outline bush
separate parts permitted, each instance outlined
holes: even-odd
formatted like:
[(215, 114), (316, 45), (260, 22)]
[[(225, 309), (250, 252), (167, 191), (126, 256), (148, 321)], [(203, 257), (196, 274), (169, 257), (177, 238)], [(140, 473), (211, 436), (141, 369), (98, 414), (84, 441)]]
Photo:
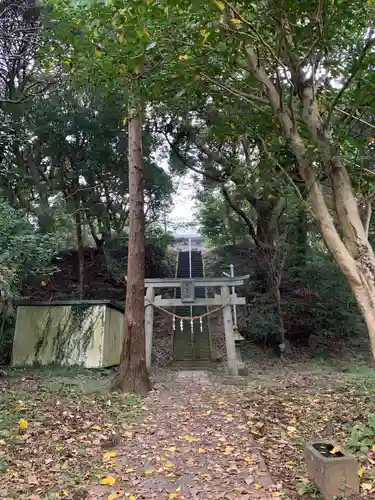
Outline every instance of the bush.
[(366, 422), (356, 424), (352, 429), (350, 437), (348, 441), (348, 448), (353, 452), (359, 452), (365, 454), (371, 449), (375, 451), (375, 413), (366, 412)]
[(6, 365), (10, 364), (12, 351), (12, 347), (15, 327), (16, 315), (14, 314), (9, 314), (4, 312), (3, 315), (0, 315), (0, 365)]

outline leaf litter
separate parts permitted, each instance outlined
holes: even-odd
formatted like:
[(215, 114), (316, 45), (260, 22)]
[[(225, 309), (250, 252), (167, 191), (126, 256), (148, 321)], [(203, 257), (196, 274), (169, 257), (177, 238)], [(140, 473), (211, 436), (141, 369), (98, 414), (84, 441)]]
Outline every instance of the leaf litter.
[[(313, 490), (297, 486), (308, 483), (303, 456), (304, 441), (319, 438), (333, 438), (339, 446), (345, 446), (352, 425), (363, 418), (364, 412), (372, 409), (373, 393), (361, 378), (341, 373), (312, 373), (300, 368), (279, 366), (273, 369), (268, 367), (248, 378), (245, 386), (237, 387), (220, 384), (220, 377), (212, 378), (212, 383), (199, 385), (196, 381), (175, 382), (164, 370), (155, 389), (144, 400), (105, 391), (86, 393), (79, 388), (88, 381), (103, 385), (103, 378), (91, 375), (79, 376), (72, 385), (57, 384), (58, 390), (50, 391), (50, 380), (43, 375), (1, 380), (0, 463), (3, 472), (1, 498), (49, 499), (56, 498), (93, 500), (122, 498), (134, 500), (149, 499), (213, 499), (244, 500), (272, 498), (299, 498), (299, 493)], [(375, 450), (369, 450), (368, 459), (361, 462), (361, 497), (373, 497), (375, 477)]]

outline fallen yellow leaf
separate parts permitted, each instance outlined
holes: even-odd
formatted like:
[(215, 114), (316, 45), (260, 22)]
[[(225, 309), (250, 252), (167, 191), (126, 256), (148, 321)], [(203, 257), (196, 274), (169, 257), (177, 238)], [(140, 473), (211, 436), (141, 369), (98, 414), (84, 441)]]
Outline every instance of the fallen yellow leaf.
[(232, 453), (234, 449), (234, 447), (230, 446), (226, 446), (224, 450), (224, 454), (228, 455)]
[(187, 55), (179, 55), (178, 58), (178, 60), (183, 61), (185, 61), (189, 58), (188, 57)]
[(91, 427), (92, 430), (96, 430), (98, 431), (102, 430), (102, 427), (98, 426), (99, 425), (95, 425)]
[(172, 469), (174, 468), (174, 464), (172, 463), (166, 463), (165, 466), (166, 469)]
[(130, 495), (129, 500), (136, 500), (136, 496), (134, 495)]
[(108, 451), (103, 454), (103, 458), (108, 459), (115, 458), (117, 456), (117, 452), (115, 451)]
[(375, 451), (375, 443), (374, 443), (371, 449), (374, 453)]
[(116, 500), (118, 498), (122, 497), (124, 495), (124, 491), (122, 489), (121, 491), (117, 491), (112, 493), (109, 495), (108, 496), (108, 500)]
[(184, 439), (190, 442), (200, 441), (199, 440), (199, 438), (197, 437), (186, 435), (184, 435)]
[(176, 451), (176, 447), (174, 446), (170, 446), (172, 447), (163, 448), (167, 451), (173, 452), (172, 453)]
[(179, 486), (175, 491), (169, 493), (169, 500), (172, 500), (177, 498), (181, 498), (181, 491)]
[(199, 448), (198, 453), (201, 454), (205, 454), (206, 452), (206, 450), (202, 448)]
[(358, 476), (360, 477), (364, 477), (363, 476), (365, 472), (365, 468), (362, 466), (361, 466), (358, 472)]
[(20, 429), (22, 430), (26, 430), (28, 427), (28, 421), (25, 419), (22, 418), (20, 419), (18, 424)]
[(274, 497), (278, 497), (282, 496), (282, 493), (280, 491), (276, 491), (272, 493), (273, 498)]
[(242, 21), (240, 19), (236, 18), (232, 18), (231, 21), (233, 24), (242, 24)]
[(152, 475), (154, 471), (153, 469), (148, 469), (150, 470), (145, 470), (144, 473), (146, 476), (150, 476)]
[(113, 486), (116, 482), (116, 478), (112, 476), (108, 476), (104, 478), (100, 481), (101, 486), (102, 485), (106, 485)]
[(256, 489), (258, 490), (264, 487), (262, 485), (261, 483), (256, 483), (255, 486)]
[(167, 461), (167, 457), (163, 455), (162, 457), (161, 455), (161, 460), (163, 461)]
[(130, 467), (126, 469), (126, 472), (129, 473), (135, 472), (133, 471), (135, 470), (131, 467)]
[(296, 432), (297, 429), (295, 428), (297, 427), (289, 426), (288, 425), (287, 430), (289, 434)]
[(178, 477), (175, 475), (177, 474), (171, 473), (169, 473), (165, 475), (165, 477), (172, 478)]
[(211, 415), (212, 411), (213, 410), (208, 410), (208, 411), (198, 415), (198, 416), (203, 417)]
[(297, 464), (297, 462), (293, 460), (289, 460), (291, 461), (287, 461), (286, 464), (287, 465), (292, 466), (296, 466)]
[(331, 453), (332, 455), (338, 453), (340, 451), (339, 447), (335, 447), (330, 451), (330, 455)]
[(251, 457), (247, 457), (245, 460), (246, 462), (251, 463), (255, 462), (257, 460)]

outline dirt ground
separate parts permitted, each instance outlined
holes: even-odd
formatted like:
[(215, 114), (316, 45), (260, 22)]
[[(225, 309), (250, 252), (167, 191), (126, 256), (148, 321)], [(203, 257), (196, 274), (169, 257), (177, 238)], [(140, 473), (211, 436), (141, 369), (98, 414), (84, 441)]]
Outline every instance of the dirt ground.
[[(341, 446), (346, 445), (354, 425), (359, 422), (366, 423), (366, 411), (375, 412), (375, 371), (362, 363), (349, 364), (326, 362), (288, 362), (252, 360), (250, 374), (235, 385), (221, 374), (185, 373), (162, 369), (153, 374), (154, 390), (144, 399), (107, 391), (112, 372), (53, 368), (23, 371), (8, 371), (0, 380), (0, 498), (15, 499), (131, 499), (232, 499), (249, 500), (254, 498), (319, 499), (319, 495), (307, 477), (303, 455), (305, 441), (317, 438), (332, 438)], [(361, 478), (361, 499), (375, 496), (375, 452), (359, 453), (359, 474)]]

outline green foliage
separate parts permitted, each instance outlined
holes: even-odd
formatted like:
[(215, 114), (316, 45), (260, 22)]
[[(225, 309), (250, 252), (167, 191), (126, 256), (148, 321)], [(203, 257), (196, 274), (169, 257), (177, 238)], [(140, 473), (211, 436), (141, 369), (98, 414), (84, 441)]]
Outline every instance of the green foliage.
[(198, 210), (197, 219), (201, 229), (202, 234), (207, 237), (208, 241), (214, 246), (218, 246), (231, 244), (235, 244), (248, 234), (248, 230), (245, 225), (244, 221), (236, 214), (232, 211), (223, 198), (218, 188), (212, 188), (204, 189), (198, 194)]
[(353, 340), (358, 339), (363, 342), (365, 330), (364, 324), (345, 278), (340, 271), (335, 263), (327, 257), (325, 258), (317, 256), (302, 267), (291, 267), (287, 270), (289, 277), (289, 300), (285, 307), (285, 313), (288, 317), (290, 327), (294, 335), (300, 338), (302, 342), (311, 335), (320, 336), (322, 341), (332, 345), (338, 339), (344, 340), (349, 339)]
[(6, 365), (10, 364), (13, 341), (16, 318), (15, 314), (10, 314), (6, 311), (4, 309), (0, 315), (0, 365)]
[(36, 273), (42, 270), (46, 270), (50, 262), (52, 257), (59, 249), (60, 243), (58, 236), (51, 234), (42, 234), (38, 232), (28, 219), (26, 215), (23, 211), (14, 209), (4, 200), (0, 200), (0, 283), (3, 295), (12, 296), (17, 293), (19, 283), (26, 273)]
[(168, 246), (172, 244), (173, 240), (173, 235), (170, 233), (165, 231), (162, 227), (153, 225), (147, 228), (146, 234), (146, 238), (147, 242), (155, 248), (161, 248), (164, 252), (167, 250)]
[(354, 425), (351, 432), (348, 442), (348, 447), (350, 451), (366, 454), (369, 450), (375, 446), (375, 413), (366, 412), (364, 416), (365, 417), (364, 422), (360, 422)]

